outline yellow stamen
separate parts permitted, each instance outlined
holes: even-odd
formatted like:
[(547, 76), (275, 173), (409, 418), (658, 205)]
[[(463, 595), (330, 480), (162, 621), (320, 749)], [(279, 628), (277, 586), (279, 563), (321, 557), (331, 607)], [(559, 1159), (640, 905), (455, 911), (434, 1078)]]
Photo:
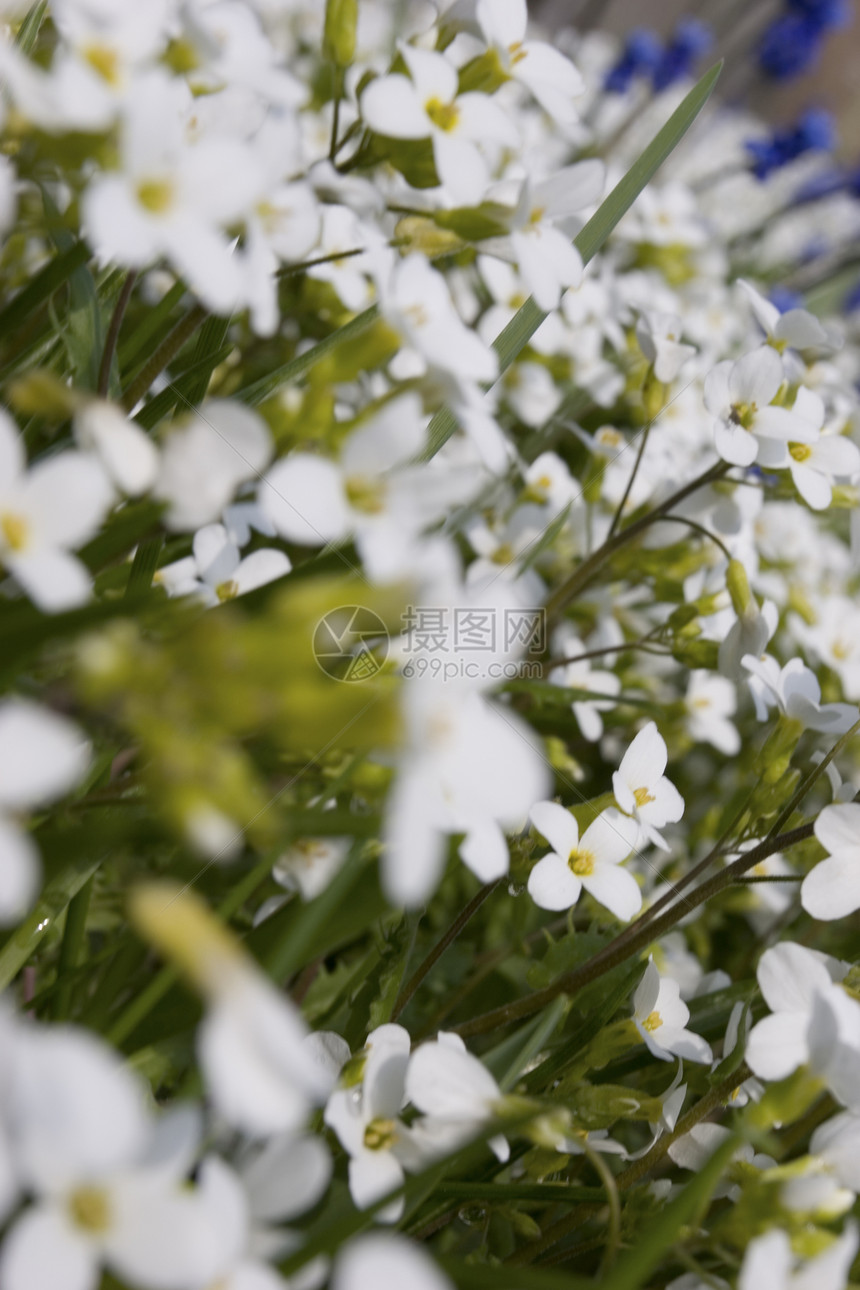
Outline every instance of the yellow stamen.
[(812, 451), (811, 447), (805, 444), (795, 443), (789, 443), (789, 452), (791, 456), (796, 462), (801, 463), (807, 460), (812, 455)]
[(570, 852), (568, 863), (571, 870), (576, 876), (581, 877), (589, 876), (594, 872), (595, 862), (595, 858), (592, 852), (576, 848)]
[(385, 489), (384, 484), (377, 478), (361, 475), (354, 475), (347, 478), (345, 482), (345, 489), (348, 500), (354, 509), (366, 514), (379, 514), (384, 510)]
[(643, 1022), (643, 1028), (649, 1032), (653, 1032), (661, 1027), (663, 1023), (663, 1019), (658, 1011), (653, 1010)]
[(441, 130), (449, 132), (456, 128), (460, 115), (459, 110), (454, 103), (445, 103), (434, 97), (427, 101), (424, 106), (427, 114), (431, 121)]
[(69, 1198), (68, 1205), (73, 1224), (90, 1233), (104, 1232), (110, 1226), (110, 1207), (108, 1194), (105, 1190), (92, 1186), (82, 1186), (74, 1191)]
[(647, 788), (641, 787), (634, 790), (634, 797), (637, 807), (641, 808), (655, 800), (654, 796), (648, 792)]
[(0, 515), (0, 535), (8, 548), (15, 553), (25, 549), (29, 536), (29, 526), (27, 520), (20, 516), (9, 512)]
[(116, 50), (104, 45), (94, 43), (85, 47), (82, 52), (86, 61), (107, 84), (116, 87), (120, 84), (119, 65), (119, 58)]
[(373, 1151), (389, 1149), (398, 1140), (394, 1120), (377, 1117), (365, 1127), (364, 1138), (364, 1146), (369, 1150)]
[(174, 194), (172, 184), (166, 180), (144, 180), (138, 183), (136, 191), (138, 200), (145, 209), (154, 214), (163, 214), (169, 209), (173, 201)]

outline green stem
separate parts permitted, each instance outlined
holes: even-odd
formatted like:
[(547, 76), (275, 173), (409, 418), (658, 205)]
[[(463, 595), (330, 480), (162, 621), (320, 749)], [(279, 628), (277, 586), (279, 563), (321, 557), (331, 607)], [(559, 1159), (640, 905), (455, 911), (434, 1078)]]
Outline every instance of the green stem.
[[(149, 1014), (178, 979), (178, 974), (172, 966), (163, 966), (147, 985), (129, 1004), (108, 1032), (107, 1039), (114, 1046), (119, 1048)], [(218, 917), (225, 922), (235, 915), (245, 902), (267, 876), (280, 853), (280, 849), (275, 853), (267, 853), (233, 889), (217, 910)]]
[(98, 377), (97, 392), (101, 398), (106, 398), (109, 392), (111, 372), (121, 324), (137, 278), (136, 271), (130, 271), (125, 279), (112, 314), (105, 341)]
[(779, 816), (769, 834), (777, 833), (783, 828), (814, 784), (825, 771), (827, 767), (860, 730), (860, 719), (858, 719), (825, 756), (802, 781), (788, 803)]
[(768, 838), (695, 890), (692, 894), (640, 928), (639, 921), (581, 966), (565, 974), (554, 983), (525, 997), (493, 1010), (455, 1028), (464, 1037), (481, 1034), (531, 1015), (559, 995), (575, 993), (662, 936), (691, 911), (735, 882), (736, 878), (776, 852), (784, 850), (813, 836), (813, 827), (810, 823), (778, 836)]
[(395, 1021), (400, 1015), (409, 1003), (424, 979), (486, 900), (499, 885), (500, 879), (482, 887), (465, 907), (418, 967), (399, 995), (392, 1010), (391, 1021)]
[(149, 390), (153, 382), (187, 342), (207, 317), (207, 312), (201, 305), (195, 305), (173, 328), (123, 393), (123, 406), (130, 412)]
[(624, 546), (637, 538), (655, 523), (666, 518), (669, 511), (696, 491), (714, 482), (726, 473), (730, 467), (728, 463), (719, 461), (673, 494), (663, 502), (638, 520), (621, 530), (583, 561), (572, 574), (547, 600), (546, 611), (548, 620), (553, 621), (596, 575), (614, 554)]
[(587, 1141), (583, 1139), (583, 1146), (586, 1156), (599, 1177), (605, 1191), (609, 1206), (609, 1224), (606, 1245), (599, 1275), (602, 1279), (611, 1268), (617, 1256), (621, 1238), (621, 1210), (618, 1183), (605, 1160)]
[(621, 523), (628, 500), (637, 476), (648, 440), (653, 422), (649, 422), (642, 431), (635, 461), (623, 493), (612, 520), (607, 535), (607, 541), (612, 539)]
[(86, 924), (94, 880), (92, 875), (72, 898), (67, 906), (64, 931), (59, 953), (56, 975), (58, 987), (52, 1012), (55, 1019), (60, 1020), (69, 1017), (75, 985), (71, 975), (83, 958), (86, 945)]
[(672, 1144), (687, 1133), (730, 1098), (733, 1091), (753, 1075), (748, 1067), (742, 1064), (737, 1070), (703, 1096), (688, 1112), (679, 1119), (673, 1132), (660, 1138), (650, 1152), (639, 1160), (634, 1162), (615, 1179), (620, 1192), (625, 1190), (645, 1176), (665, 1158)]

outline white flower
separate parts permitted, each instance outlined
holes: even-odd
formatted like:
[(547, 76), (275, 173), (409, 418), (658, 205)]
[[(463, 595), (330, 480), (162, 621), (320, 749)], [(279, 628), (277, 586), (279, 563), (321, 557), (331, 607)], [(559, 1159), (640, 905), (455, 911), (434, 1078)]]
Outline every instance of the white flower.
[(755, 1074), (766, 1080), (782, 1079), (805, 1063), (827, 1083), (835, 1097), (855, 1110), (860, 1108), (856, 1084), (856, 1064), (860, 1055), (860, 1006), (836, 983), (840, 975), (839, 965), (823, 956), (793, 943), (781, 943), (765, 951), (759, 960), (757, 978), (762, 995), (773, 1013), (756, 1024), (750, 1033), (746, 1049), (746, 1061)]
[[(440, 1032), (436, 1041), (420, 1045), (410, 1058), (406, 1079), (406, 1091), (409, 1101), (429, 1118), (420, 1123), (423, 1141), (444, 1155), (476, 1135), (484, 1125), (498, 1116), (504, 1098), (499, 1086), (481, 1062), (467, 1051), (460, 1037), (452, 1033)], [(509, 1146), (504, 1136), (496, 1135), (488, 1143), (499, 1160), (508, 1160)]]
[(757, 460), (766, 466), (782, 466), (786, 460), (788, 442), (811, 443), (817, 439), (820, 426), (816, 427), (807, 418), (802, 403), (799, 411), (771, 405), (783, 381), (783, 365), (773, 348), (762, 346), (733, 363), (729, 361), (717, 363), (705, 380), (704, 395), (706, 408), (717, 419), (714, 424), (715, 445), (720, 457), (733, 465), (748, 466)]
[(164, 882), (138, 887), (131, 896), (131, 919), (145, 936), (176, 961), (203, 994), (208, 1006), (197, 1032), (197, 1052), (204, 1080), (217, 1112), (231, 1125), (252, 1137), (301, 1129), (314, 1104), (324, 1102), (333, 1082), (330, 1072), (304, 1044), (308, 1033), (299, 1012), (285, 995), (281, 994), (193, 892)]
[(73, 423), (76, 440), (83, 450), (96, 452), (113, 484), (121, 491), (130, 496), (137, 496), (148, 491), (153, 485), (158, 474), (159, 456), (156, 446), (147, 434), (126, 416), (120, 408), (106, 400), (89, 400), (74, 414)]
[(738, 683), (747, 679), (742, 660), (746, 657), (761, 658), (767, 644), (776, 631), (778, 620), (778, 611), (774, 603), (768, 600), (760, 607), (751, 594), (748, 603), (744, 606), (720, 643), (718, 654), (718, 670), (726, 677)]
[(670, 977), (662, 977), (651, 959), (633, 996), (634, 1020), (637, 1029), (651, 1052), (662, 1060), (671, 1060), (673, 1056), (704, 1063), (712, 1061), (712, 1051), (706, 1041), (686, 1028), (690, 1013), (685, 1003), (680, 999), (680, 985)]
[(798, 350), (828, 348), (830, 343), (828, 335), (818, 318), (804, 309), (794, 308), (783, 313), (762, 295), (746, 280), (738, 278), (738, 282), (748, 299), (757, 322), (767, 336), (769, 344), (780, 354), (788, 347)]
[(194, 530), (218, 519), (240, 484), (260, 474), (269, 461), (272, 449), (270, 432), (262, 418), (250, 409), (235, 401), (217, 399), (204, 402), (190, 417), (169, 433), (162, 448), (160, 473), (154, 490), (155, 497), (169, 503), (164, 522), (175, 531)]
[(165, 256), (209, 309), (224, 313), (242, 303), (243, 285), (240, 258), (233, 256), (224, 228), (244, 216), (256, 186), (256, 168), (251, 154), (237, 142), (222, 138), (189, 145), (184, 132), (189, 102), (185, 85), (153, 71), (135, 81), (125, 105), (121, 133), (121, 170), (96, 176), (84, 194), (82, 216), (85, 233), (101, 260), (140, 269)]
[(517, 132), (502, 107), (486, 94), (475, 92), (458, 94), (458, 71), (444, 55), (401, 43), (400, 52), (409, 72), (409, 78), (399, 73), (371, 80), (361, 97), (361, 113), (368, 125), (379, 134), (400, 139), (432, 139), (435, 164), (439, 179), (457, 205), (470, 205), (481, 201), (489, 179), (489, 169), (476, 144), (486, 141), (512, 146), (517, 144)]
[[(621, 681), (615, 673), (593, 668), (589, 659), (581, 659), (553, 668), (548, 677), (550, 683), (576, 690), (592, 691), (609, 696), (619, 695), (621, 688)], [(603, 728), (602, 712), (611, 710), (615, 706), (611, 698), (596, 698), (592, 700), (576, 699), (570, 706), (584, 739), (594, 743), (602, 737)], [(565, 653), (575, 656), (579, 651), (586, 652), (583, 643), (576, 637), (566, 637), (564, 643)]]
[[(668, 1148), (668, 1154), (671, 1160), (680, 1167), (697, 1172), (701, 1171), (715, 1152), (730, 1137), (730, 1130), (722, 1125), (706, 1121), (695, 1125), (689, 1132), (674, 1140)], [(732, 1157), (732, 1162), (738, 1162), (760, 1169), (768, 1168), (775, 1163), (770, 1156), (755, 1154), (752, 1144), (742, 1143)], [(741, 1197), (741, 1188), (727, 1180), (722, 1180), (715, 1192), (715, 1196), (727, 1196), (735, 1202)]]
[(802, 723), (804, 728), (837, 734), (844, 734), (860, 717), (857, 706), (843, 703), (821, 704), (821, 689), (815, 673), (798, 658), (791, 659), (781, 670), (778, 661), (766, 654), (758, 658), (746, 654), (741, 660), (743, 667), (753, 676), (750, 684), (759, 720), (767, 720), (769, 707), (775, 704), (788, 717)]
[(728, 679), (705, 671), (693, 671), (690, 676), (685, 699), (687, 714), (687, 729), (694, 740), (710, 743), (725, 755), (731, 756), (739, 751), (741, 744), (740, 735), (734, 723), (730, 719), (736, 711), (736, 689)]
[(38, 1286), (86, 1290), (100, 1283), (100, 1267), (106, 1264), (122, 1281), (171, 1290), (191, 1289), (208, 1270), (205, 1259), (208, 1230), (184, 1182), (196, 1151), (200, 1128), (196, 1114), (180, 1110), (156, 1123), (145, 1111), (144, 1088), (111, 1050), (86, 1032), (67, 1026), (44, 1028), (23, 1024), (13, 1040), (6, 1104), (12, 1130), (12, 1149), (23, 1187), (36, 1198), (8, 1233), (0, 1253), (0, 1279), (6, 1290), (31, 1290)]
[(850, 1111), (845, 1111), (830, 1118), (815, 1129), (810, 1140), (809, 1149), (810, 1155), (822, 1162), (844, 1188), (848, 1188), (855, 1193), (860, 1192), (860, 1116)]
[(828, 853), (827, 858), (819, 862), (804, 879), (801, 888), (801, 902), (805, 910), (814, 918), (822, 920), (834, 920), (848, 915), (860, 908), (860, 803), (843, 803), (824, 807), (814, 823), (814, 834)]
[(471, 381), (492, 382), (498, 374), (498, 360), (495, 352), (464, 324), (456, 310), (445, 278), (427, 262), (423, 255), (413, 252), (395, 264), (390, 275), (381, 285), (381, 310), (387, 320), (430, 366)]
[[(813, 510), (824, 510), (831, 504), (834, 478), (854, 476), (860, 471), (860, 450), (854, 442), (841, 434), (828, 434), (810, 443), (788, 443), (788, 464), (792, 479), (798, 492)], [(801, 402), (802, 390), (798, 394), (797, 402)]]
[(545, 909), (560, 910), (569, 908), (576, 903), (583, 888), (622, 921), (630, 920), (641, 908), (641, 893), (634, 877), (619, 865), (629, 856), (638, 835), (638, 829), (632, 821), (613, 808), (597, 816), (580, 837), (578, 824), (572, 814), (557, 803), (546, 801), (535, 804), (531, 811), (531, 821), (555, 849), (536, 863), (529, 876), (528, 889), (536, 904)]
[(413, 907), (422, 903), (435, 888), (444, 862), (444, 837), (450, 833), (466, 833), (459, 855), (484, 884), (493, 881), (508, 871), (509, 855), (503, 827), (519, 828), (533, 802), (546, 792), (548, 777), (533, 734), (513, 713), (494, 707), (478, 694), (457, 685), (418, 680), (404, 686), (403, 701), (408, 740), (387, 805), (382, 873), (384, 889), (393, 903)]
[(635, 819), (648, 839), (664, 849), (669, 849), (658, 830), (666, 824), (678, 822), (683, 817), (684, 803), (678, 791), (664, 774), (668, 758), (666, 745), (654, 722), (650, 722), (635, 736), (612, 779), (614, 795), (621, 810)]
[(312, 900), (324, 890), (345, 861), (351, 845), (351, 839), (343, 837), (319, 837), (299, 840), (289, 846), (276, 862), (272, 871), (272, 878), (289, 891), (299, 890), (304, 900)]
[(388, 1234), (367, 1234), (356, 1238), (344, 1246), (335, 1263), (331, 1283), (331, 1290), (380, 1290), (384, 1287), (402, 1287), (411, 1290), (453, 1290), (453, 1285), (439, 1269), (423, 1246), (411, 1243), (404, 1236)]
[(578, 285), (582, 275), (582, 260), (568, 233), (555, 225), (568, 221), (571, 216), (599, 202), (605, 185), (605, 170), (602, 162), (591, 160), (563, 168), (549, 179), (535, 183), (527, 177), (523, 180), (516, 206), (509, 218), (510, 232), (507, 237), (486, 239), (482, 244), (482, 252), (511, 258), (516, 261), (522, 280), (540, 308), (547, 313), (557, 307), (564, 289)]
[[(286, 1284), (268, 1261), (285, 1257), (301, 1244), (297, 1233), (276, 1225), (295, 1218), (316, 1205), (327, 1189), (331, 1175), (331, 1156), (324, 1142), (317, 1137), (282, 1134), (271, 1139), (261, 1148), (249, 1148), (240, 1154), (236, 1173), (217, 1156), (208, 1156), (199, 1168), (196, 1198), (210, 1232), (205, 1257), (210, 1270), (208, 1283), (229, 1290), (283, 1290)], [(314, 1272), (319, 1265), (315, 1260), (307, 1271)]]
[(549, 44), (526, 39), (527, 15), (526, 0), (477, 0), (476, 15), (482, 33), (489, 47), (496, 53), (501, 70), (507, 75), (525, 86), (549, 115), (563, 127), (571, 128), (576, 125), (579, 116), (573, 101), (583, 92), (584, 86), (579, 72), (561, 52)]
[(0, 924), (15, 923), (31, 906), (37, 894), (40, 870), (38, 852), (29, 835), (12, 818), (13, 814), (32, 810), (59, 797), (81, 780), (90, 761), (90, 746), (78, 729), (65, 719), (28, 701), (15, 698), (0, 702)]
[(437, 464), (431, 469), (414, 464), (425, 441), (425, 421), (417, 395), (405, 394), (389, 402), (347, 437), (339, 462), (297, 451), (272, 465), (259, 491), (259, 503), (277, 531), (289, 541), (310, 545), (338, 542), (354, 536), (369, 576), (384, 582), (410, 574), (411, 540), (448, 511), (453, 502), (470, 496), (477, 482), (472, 472), (451, 470)]
[[(369, 1052), (365, 1063), (360, 1093), (356, 1088), (337, 1089), (330, 1097), (325, 1112), (325, 1121), (334, 1131), (349, 1155), (349, 1184), (352, 1197), (358, 1209), (365, 1209), (403, 1185), (405, 1168), (419, 1168), (420, 1157), (409, 1129), (399, 1116), (406, 1100), (405, 1082), (411, 1044), (409, 1035), (401, 1026), (388, 1025), (368, 1036)], [(402, 1214), (405, 1200), (401, 1196), (378, 1211), (376, 1217), (382, 1222), (397, 1222)]]
[(105, 473), (93, 457), (70, 449), (36, 463), (28, 470), (21, 436), (10, 417), (0, 408), (0, 562), (15, 578), (42, 612), (56, 613), (81, 605), (89, 599), (91, 588), (89, 572), (71, 551), (84, 545), (98, 530), (115, 497)]
[(165, 585), (170, 595), (196, 595), (209, 605), (213, 606), (254, 590), (289, 573), (292, 567), (290, 560), (283, 552), (272, 548), (261, 548), (243, 558), (224, 525), (213, 524), (202, 527), (194, 536), (191, 556), (159, 569), (152, 580), (157, 584)]
[(747, 1247), (738, 1282), (738, 1290), (806, 1290), (845, 1290), (851, 1265), (858, 1248), (858, 1232), (855, 1223), (848, 1223), (842, 1235), (832, 1241), (823, 1251), (808, 1259), (801, 1260), (792, 1253), (791, 1241), (787, 1233), (779, 1229), (773, 1229), (752, 1240)]
[(658, 381), (668, 384), (675, 380), (683, 366), (697, 352), (695, 346), (680, 342), (680, 338), (683, 333), (683, 323), (679, 316), (654, 310), (647, 310), (641, 314), (636, 326), (636, 336), (645, 358), (653, 365), (655, 375)]

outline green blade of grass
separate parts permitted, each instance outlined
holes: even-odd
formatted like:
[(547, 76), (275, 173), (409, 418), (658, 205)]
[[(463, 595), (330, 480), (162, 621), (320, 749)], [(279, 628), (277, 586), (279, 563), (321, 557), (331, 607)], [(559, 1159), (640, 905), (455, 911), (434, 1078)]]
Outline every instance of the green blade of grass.
[[(613, 230), (693, 123), (713, 90), (722, 68), (720, 61), (703, 76), (573, 241), (584, 263), (588, 263), (601, 248)], [(507, 370), (547, 316), (530, 297), (492, 343), (499, 359), (499, 376)], [(443, 407), (433, 417), (428, 428), (428, 443), (420, 459), (429, 460), (436, 454), (456, 429), (457, 421), (450, 409)]]

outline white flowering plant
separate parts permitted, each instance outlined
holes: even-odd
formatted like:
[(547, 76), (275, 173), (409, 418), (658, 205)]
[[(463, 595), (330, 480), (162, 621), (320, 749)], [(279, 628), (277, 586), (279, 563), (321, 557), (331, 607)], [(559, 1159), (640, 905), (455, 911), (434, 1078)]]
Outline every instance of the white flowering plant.
[[(0, 1093), (0, 1285), (5, 1290), (358, 1290), (727, 1288), (840, 1290), (860, 1283), (860, 952), (855, 914), (860, 907), (860, 330), (856, 177), (835, 161), (829, 119), (817, 108), (777, 131), (718, 96), (719, 62), (700, 75), (708, 32), (690, 19), (669, 38), (534, 27), (523, 0), (40, 0), (0, 2)], [(800, 73), (851, 6), (792, 0), (762, 35), (759, 68), (776, 80)]]

